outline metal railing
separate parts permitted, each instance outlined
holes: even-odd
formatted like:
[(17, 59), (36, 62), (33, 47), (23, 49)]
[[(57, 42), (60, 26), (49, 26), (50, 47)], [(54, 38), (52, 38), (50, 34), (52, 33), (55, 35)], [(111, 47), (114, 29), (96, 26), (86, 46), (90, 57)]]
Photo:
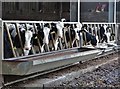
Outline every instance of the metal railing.
[[(3, 26), (2, 30), (4, 31), (2, 32), (1, 32), (3, 37), (4, 33), (5, 29), (6, 30), (8, 37), (9, 43), (10, 41), (10, 46), (12, 50), (13, 55), (13, 59), (15, 57), (24, 56), (24, 49), (24, 45), (22, 45), (22, 41), (19, 28), (18, 25), (18, 24), (22, 23), (26, 25), (26, 24), (31, 23), (33, 25), (35, 33), (37, 31), (36, 26), (35, 28), (36, 23), (42, 24), (51, 23), (58, 23), (58, 21), (10, 21), (4, 20), (2, 21), (4, 25)], [(68, 28), (64, 27), (63, 34), (63, 39), (58, 41), (60, 42), (58, 43), (62, 43), (61, 44), (62, 49), (57, 49), (59, 50), (72, 48), (76, 47), (80, 47), (85, 45), (89, 45), (85, 42), (87, 42), (86, 39), (86, 34), (87, 33), (83, 32), (79, 41), (76, 41), (76, 46), (72, 46), (73, 42), (72, 44), (70, 29), (71, 28), (67, 27)], [(92, 34), (93, 35), (97, 37), (98, 35), (97, 36), (97, 32), (99, 34), (100, 25), (106, 25), (110, 27), (112, 29), (109, 29), (109, 32), (112, 34), (114, 34), (114, 35), (110, 35), (109, 40), (110, 38), (109, 42), (115, 40), (115, 36), (114, 36), (115, 34), (115, 23), (81, 23), (83, 24), (81, 25), (85, 25), (85, 24), (89, 27), (85, 29)], [(10, 24), (15, 24), (16, 30), (19, 38), (18, 41), (20, 42), (22, 53), (23, 55), (18, 55), (20, 54), (18, 50), (18, 49), (15, 48), (13, 44), (13, 41), (8, 27), (7, 25)], [(65, 34), (67, 30), (69, 33), (70, 42), (68, 42), (67, 43)], [(41, 47), (40, 43), (41, 44), (38, 38), (37, 39), (38, 45), (37, 47), (39, 50), (38, 54), (39, 53), (41, 53)], [(64, 24), (82, 24), (77, 22), (61, 22)], [(33, 55), (38, 53), (34, 52), (35, 49), (36, 48), (32, 46)], [(83, 35), (85, 39), (85, 41), (83, 41)], [(98, 39), (98, 40), (102, 40), (101, 39), (99, 36)], [(89, 28), (91, 28), (91, 33), (89, 30)], [(4, 45), (5, 45), (5, 42), (2, 41)], [(50, 50), (51, 52), (56, 50)], [(3, 55), (5, 55), (4, 53)], [(49, 48), (49, 45), (48, 46)], [(4, 47), (3, 48), (4, 50)]]

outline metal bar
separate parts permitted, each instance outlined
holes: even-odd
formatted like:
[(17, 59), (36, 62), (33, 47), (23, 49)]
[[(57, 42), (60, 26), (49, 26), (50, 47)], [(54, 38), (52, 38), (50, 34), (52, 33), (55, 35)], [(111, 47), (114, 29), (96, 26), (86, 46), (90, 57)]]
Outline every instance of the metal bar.
[(23, 46), (21, 37), (20, 32), (18, 27), (18, 23), (15, 23), (16, 29), (19, 39), (20, 43), (23, 53), (24, 56), (24, 47)]
[(58, 39), (58, 40), (60, 44), (60, 49), (63, 49), (62, 40), (59, 36)]
[[(23, 21), (11, 20), (3, 20), (3, 22), (12, 23), (10, 22), (17, 23), (58, 23), (58, 21)], [(62, 22), (65, 24), (74, 24), (79, 22)]]
[[(10, 22), (17, 23), (58, 23), (58, 21), (23, 21), (11, 20), (3, 20), (3, 22), (12, 23)], [(95, 23), (97, 22), (84, 22), (81, 24), (117, 24), (113, 22), (114, 23), (106, 23), (102, 22), (104, 23), (99, 22)], [(62, 22), (65, 24), (76, 24), (80, 22), (78, 22)]]
[(97, 22), (84, 22), (81, 24), (117, 24), (113, 22), (114, 23), (110, 23), (108, 22), (109, 23), (102, 22), (104, 23), (99, 22), (95, 23)]
[[(2, 83), (4, 83), (4, 80), (2, 74), (3, 74), (2, 71), (2, 60), (4, 59), (3, 56), (3, 27), (2, 29), (3, 25), (1, 17), (0, 19), (0, 89), (2, 87)], [(1, 5), (1, 1), (0, 3)]]
[[(9, 41), (10, 41), (11, 48), (13, 53), (13, 56), (16, 57), (16, 55), (12, 41), (10, 33), (8, 28), (7, 23), (4, 23), (7, 31)], [(5, 55), (5, 54), (4, 53), (4, 55)]]
[(116, 16), (117, 18), (116, 13), (117, 13), (116, 10), (117, 12), (116, 6), (117, 0), (114, 0), (114, 23), (116, 23), (116, 18), (117, 20)]
[(65, 34), (68, 29), (66, 26), (63, 30), (63, 38), (64, 36), (63, 40), (64, 38), (65, 48), (68, 48), (68, 46)]
[(68, 29), (70, 40), (70, 49), (72, 46), (72, 41), (71, 34), (71, 30), (69, 26)]
[(81, 32), (85, 35), (83, 35), (85, 39), (84, 44), (85, 46), (87, 43), (86, 33), (85, 32)]
[(80, 0), (78, 0), (78, 22), (82, 21), (80, 19)]
[(3, 27), (2, 29), (3, 25), (1, 17), (0, 19), (0, 60), (4, 59), (3, 58)]
[[(41, 50), (41, 46), (40, 42), (38, 38), (38, 34), (37, 36), (38, 45), (40, 52)], [(37, 31), (37, 30), (35, 26), (35, 23), (33, 23), (33, 24), (35, 31), (36, 33)]]

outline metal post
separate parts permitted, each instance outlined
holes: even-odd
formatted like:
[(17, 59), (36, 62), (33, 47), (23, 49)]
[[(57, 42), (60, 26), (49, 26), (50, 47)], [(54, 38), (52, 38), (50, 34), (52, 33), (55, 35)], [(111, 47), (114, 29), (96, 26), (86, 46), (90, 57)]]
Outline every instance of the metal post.
[(3, 27), (2, 21), (1, 17), (2, 19), (2, 2), (0, 0), (0, 89), (2, 88), (2, 84), (4, 80), (3, 81), (2, 71), (2, 67), (3, 53), (3, 32), (2, 25)]
[(83, 45), (83, 40), (82, 42), (83, 37), (82, 39), (82, 33), (79, 32), (78, 34), (79, 36), (79, 47), (81, 48)]
[(78, 0), (78, 22), (80, 22), (80, 0)]
[(2, 86), (3, 81), (2, 72), (2, 66), (3, 54), (3, 36), (2, 23), (2, 19), (0, 17), (0, 89)]
[(16, 29), (19, 39), (22, 50), (23, 56), (24, 54), (24, 48), (22, 42), (21, 35), (19, 30), (18, 23), (15, 23)]
[(116, 11), (116, 5), (117, 1), (115, 0), (114, 1), (114, 23), (116, 23), (116, 13), (117, 9)]
[(116, 32), (117, 36), (117, 37), (116, 41), (117, 39), (117, 45), (120, 45), (120, 34), (119, 36), (120, 32), (120, 23), (117, 28), (117, 32), (116, 30), (117, 34)]
[[(39, 49), (41, 52), (41, 45), (38, 35), (37, 35), (37, 40)], [(34, 29), (36, 33), (37, 33), (37, 29), (35, 25), (35, 23), (33, 23)]]
[(108, 15), (109, 13), (108, 17), (109, 15), (108, 22), (114, 22), (114, 1), (113, 0), (109, 0), (109, 10), (108, 10), (109, 12)]
[(6, 30), (7, 32), (8, 38), (10, 42), (11, 47), (13, 54), (14, 57), (17, 57), (15, 52), (13, 44), (9, 30), (8, 25), (7, 27), (7, 23), (5, 23)]

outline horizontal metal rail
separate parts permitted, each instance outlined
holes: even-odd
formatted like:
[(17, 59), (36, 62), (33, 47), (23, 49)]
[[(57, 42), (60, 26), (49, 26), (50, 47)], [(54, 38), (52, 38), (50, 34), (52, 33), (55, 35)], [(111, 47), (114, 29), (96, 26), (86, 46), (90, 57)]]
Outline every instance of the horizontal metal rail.
[(100, 22), (95, 23), (97, 22), (82, 22), (82, 24), (117, 24), (115, 23), (108, 23), (102, 22), (104, 23)]
[[(4, 61), (11, 61), (16, 60), (17, 62), (18, 59), (25, 59), (39, 56), (45, 56), (48, 55), (46, 56), (51, 55), (55, 54), (53, 55), (58, 54), (67, 52), (78, 51), (76, 50), (80, 47), (76, 47), (72, 48), (60, 50), (48, 52), (37, 54), (32, 55), (22, 56), (15, 58), (4, 59)], [(21, 61), (22, 61), (23, 60), (21, 60)]]
[[(12, 23), (10, 22), (15, 23), (58, 23), (60, 21), (28, 21), (14, 20), (2, 20), (2, 22)], [(117, 24), (115, 23), (109, 23), (105, 22), (107, 23), (103, 22), (83, 22), (80, 24)], [(74, 24), (79, 23), (81, 22), (62, 22), (65, 24)], [(118, 22), (118, 24), (119, 24), (119, 23)]]
[[(62, 21), (25, 21), (13, 20), (2, 20), (2, 22), (11, 23), (57, 23)], [(65, 24), (75, 24), (80, 22), (62, 22)]]
[[(4, 20), (1, 22), (9, 24), (10, 23), (15, 23), (13, 24), (22, 23), (26, 24), (29, 23), (33, 23), (31, 24), (40, 23), (58, 23), (58, 21), (19, 21), (15, 20), (17, 21), (13, 20)], [(22, 56), (22, 57), (17, 56), (17, 58), (11, 58), (8, 60), (16, 60), (20, 58), (20, 59), (24, 58), (33, 57), (38, 55), (42, 55), (49, 54), (59, 51), (57, 52), (61, 52), (58, 50), (56, 51), (52, 51), (44, 53), (36, 54), (26, 56)], [(88, 23), (81, 23), (84, 24), (92, 25), (92, 24), (94, 25), (99, 24), (97, 25), (102, 24), (109, 24), (113, 26), (115, 24), (113, 23), (90, 23), (86, 22)], [(77, 24), (80, 22), (63, 22), (61, 23), (70, 24)], [(18, 34), (19, 36), (20, 43), (22, 42), (21, 39), (17, 25), (16, 24)], [(71, 50), (71, 48), (75, 49), (73, 48), (77, 48), (75, 47), (71, 47), (69, 48), (67, 48)], [(67, 50), (61, 49), (59, 49), (65, 51)], [(36, 30), (35, 27), (34, 25), (34, 30)], [(69, 33), (69, 37), (72, 37), (70, 35)], [(97, 34), (97, 31), (94, 33)], [(23, 46), (21, 46), (22, 48), (23, 51)], [(94, 36), (93, 32), (92, 30), (92, 33)], [(86, 37), (84, 34), (85, 38), (86, 38)], [(11, 43), (13, 42), (11, 41), (10, 41)], [(81, 45), (84, 46), (84, 44)], [(116, 29), (111, 29), (114, 30)], [(71, 42), (70, 45), (72, 44)], [(7, 60), (9, 59), (4, 59)], [(112, 32), (114, 32), (113, 30)], [(80, 46), (76, 46), (78, 47)], [(69, 30), (69, 29), (68, 28), (68, 30)], [(9, 38), (10, 38), (10, 37), (9, 36)], [(86, 42), (86, 41), (85, 40), (85, 42)], [(82, 41), (82, 43), (83, 43), (83, 42)], [(23, 44), (21, 44), (21, 45), (22, 45)], [(12, 48), (13, 48), (13, 47), (12, 46)], [(14, 50), (13, 49), (13, 51), (14, 51)]]

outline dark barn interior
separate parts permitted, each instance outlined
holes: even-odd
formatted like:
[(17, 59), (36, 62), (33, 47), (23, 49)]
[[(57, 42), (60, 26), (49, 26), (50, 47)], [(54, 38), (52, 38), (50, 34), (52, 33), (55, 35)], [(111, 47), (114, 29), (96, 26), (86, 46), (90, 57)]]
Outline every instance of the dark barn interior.
[(62, 18), (67, 18), (65, 19), (70, 20), (70, 3), (68, 2), (63, 2), (65, 3), (59, 2), (3, 2), (2, 5), (2, 17), (3, 19), (22, 20), (48, 20), (46, 21), (51, 20), (60, 20)]
[[(61, 19), (61, 18), (65, 18), (68, 21), (72, 21), (72, 22), (80, 20), (82, 22), (110, 22), (109, 19), (115, 15), (115, 11), (111, 12), (109, 12), (113, 10), (110, 8), (114, 8), (115, 7), (113, 4), (113, 7), (109, 7), (110, 2), (101, 2), (101, 4), (106, 4), (105, 11), (100, 13), (96, 13), (95, 10), (99, 2), (80, 2), (80, 16), (78, 16), (78, 2), (3, 2), (1, 3), (0, 4), (0, 8), (1, 6), (0, 13), (1, 11), (0, 16), (3, 20), (36, 20), (53, 21), (57, 21)], [(116, 5), (117, 9), (116, 10), (116, 21), (119, 22), (120, 22), (120, 6), (120, 2), (117, 2)], [(111, 17), (109, 17), (110, 15), (111, 13)], [(113, 20), (110, 21), (113, 22)]]

